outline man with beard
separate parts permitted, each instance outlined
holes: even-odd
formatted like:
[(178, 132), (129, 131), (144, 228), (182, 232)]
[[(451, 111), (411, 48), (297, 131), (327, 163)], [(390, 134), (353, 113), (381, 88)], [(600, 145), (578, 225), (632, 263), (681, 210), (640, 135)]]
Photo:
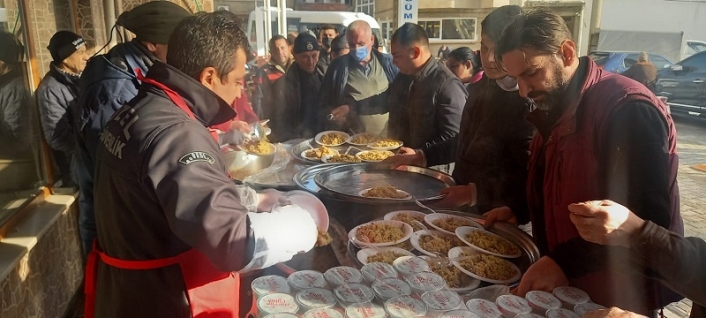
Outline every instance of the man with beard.
[(606, 198), (626, 206), (638, 216), (683, 235), (683, 223), (680, 215), (677, 179), (676, 129), (665, 105), (642, 85), (622, 76), (603, 71), (588, 57), (579, 58), (571, 34), (562, 18), (546, 8), (533, 8), (526, 10), (506, 27), (495, 48), (495, 56), (510, 76), (517, 78), (520, 96), (532, 98), (538, 107), (526, 117), (537, 127), (538, 133), (532, 141), (527, 188), (528, 201), (535, 239), (543, 256), (527, 270), (515, 292), (520, 296), (531, 290), (551, 290), (558, 286), (570, 284), (586, 291), (595, 302), (605, 306), (615, 306), (635, 312), (655, 316), (655, 310), (682, 298), (648, 277), (649, 271), (631, 260), (628, 248), (602, 246), (584, 241), (571, 221), (568, 206), (572, 203)]
[(252, 107), (258, 117), (262, 119), (270, 119), (278, 109), (274, 102), (273, 95), (274, 83), (284, 75), (294, 61), (291, 52), (287, 38), (281, 35), (275, 35), (270, 39), (268, 43), (270, 58), (267, 64), (258, 69), (253, 79), (255, 86), (252, 98)]
[(288, 70), (286, 74), (275, 83), (275, 90), (279, 107), (271, 120), (272, 134), (269, 138), (274, 141), (284, 141), (301, 138), (312, 138), (319, 132), (320, 120), (323, 116), (318, 110), (318, 97), (324, 73), (318, 63), (320, 51), (316, 38), (308, 33), (301, 33), (296, 37), (293, 50), (295, 62)]
[(524, 119), (531, 107), (529, 99), (518, 96), (515, 82), (501, 69), (497, 67), (494, 56), (495, 43), (508, 21), (522, 12), (519, 6), (510, 5), (501, 7), (491, 12), (481, 23), (481, 45), (480, 58), (485, 73), (477, 83), (471, 84), (471, 93), (462, 114), (459, 134), (443, 142), (416, 149), (401, 147), (400, 154), (386, 160), (391, 163), (421, 166), (431, 166), (455, 162), (453, 176), (458, 185), (442, 190), (446, 197), (436, 204), (440, 207), (469, 209), (476, 213), (499, 211), (490, 215), (512, 215), (512, 224), (524, 224), (528, 222), (525, 188), (529, 145), (534, 131), (532, 125)]

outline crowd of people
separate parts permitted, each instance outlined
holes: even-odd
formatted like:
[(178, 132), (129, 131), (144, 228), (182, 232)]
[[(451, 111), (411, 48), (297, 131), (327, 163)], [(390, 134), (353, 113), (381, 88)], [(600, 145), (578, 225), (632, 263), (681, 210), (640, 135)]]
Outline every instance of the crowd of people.
[[(650, 81), (603, 72), (589, 57), (580, 57), (565, 21), (551, 10), (507, 5), (494, 10), (481, 23), (480, 49), (442, 47), (434, 57), (426, 31), (417, 24), (404, 23), (390, 37), (391, 55), (382, 52), (369, 24), (360, 20), (350, 23), (345, 31), (323, 24), (316, 35), (304, 31), (292, 38), (277, 34), (268, 41), (269, 59), (255, 71), (252, 93), (244, 89), (251, 47), (236, 17), (225, 11), (191, 14), (176, 4), (150, 1), (120, 15), (115, 23), (134, 33), (136, 38), (89, 59), (83, 38), (66, 30), (55, 33), (48, 46), (53, 62), (36, 92), (44, 135), (66, 183), (79, 186), (80, 234), (87, 257), (86, 316), (113, 317), (143, 316), (196, 317), (207, 312), (238, 318), (238, 273), (267, 267), (313, 247), (318, 230), (310, 213), (289, 201), (288, 194), (272, 190), (260, 192), (233, 183), (227, 175), (219, 145), (244, 139), (254, 122), (268, 118), (273, 142), (312, 137), (323, 130), (375, 133), (405, 142), (388, 163), (429, 167), (451, 173), (458, 185), (443, 190), (444, 198), (436, 205), (485, 215), (488, 228), (495, 222), (532, 223), (533, 238), (543, 256), (526, 271), (514, 293), (519, 295), (570, 284), (586, 291), (593, 300), (612, 309), (590, 314), (596, 317), (612, 317), (625, 311), (656, 317), (662, 307), (685, 296), (695, 301), (692, 316), (703, 315), (705, 287), (697, 264), (703, 263), (704, 241), (683, 237), (677, 177), (676, 129), (665, 105), (648, 88)], [(28, 95), (13, 93), (21, 50), (17, 41), (0, 33), (4, 48), (0, 57), (0, 100), (4, 108), (8, 97), (27, 104)], [(23, 146), (20, 128), (3, 125), (2, 138), (16, 135), (17, 151)], [(630, 73), (648, 77), (646, 54)], [(299, 235), (291, 236), (281, 229), (295, 229)]]

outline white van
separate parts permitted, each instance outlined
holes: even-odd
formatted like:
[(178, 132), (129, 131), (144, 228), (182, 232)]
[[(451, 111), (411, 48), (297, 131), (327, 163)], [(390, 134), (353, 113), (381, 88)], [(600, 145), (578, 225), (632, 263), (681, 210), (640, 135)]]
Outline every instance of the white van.
[[(312, 31), (318, 38), (318, 28), (324, 24), (330, 24), (336, 27), (340, 33), (352, 22), (356, 20), (363, 20), (369, 23), (374, 33), (378, 39), (382, 39), (381, 35), (380, 26), (374, 18), (366, 14), (358, 12), (315, 11), (295, 11), (288, 7), (286, 14), (287, 18), (287, 28), (288, 32), (295, 32), (299, 33)], [(261, 6), (250, 13), (248, 21), (247, 32), (252, 48), (256, 51), (258, 56), (265, 56), (267, 53), (267, 43), (269, 39), (265, 39), (264, 25), (265, 15), (266, 11)], [(272, 35), (278, 34), (277, 8), (271, 8), (270, 13), (272, 24)]]

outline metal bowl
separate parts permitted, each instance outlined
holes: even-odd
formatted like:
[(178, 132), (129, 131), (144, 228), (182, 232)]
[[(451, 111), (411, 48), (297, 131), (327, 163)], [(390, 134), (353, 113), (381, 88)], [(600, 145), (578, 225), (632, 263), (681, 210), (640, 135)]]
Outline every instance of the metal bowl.
[(274, 159), (274, 153), (266, 155), (262, 155), (250, 154), (238, 149), (231, 148), (227, 148), (224, 152), (225, 165), (233, 180), (241, 181), (245, 178), (271, 166)]

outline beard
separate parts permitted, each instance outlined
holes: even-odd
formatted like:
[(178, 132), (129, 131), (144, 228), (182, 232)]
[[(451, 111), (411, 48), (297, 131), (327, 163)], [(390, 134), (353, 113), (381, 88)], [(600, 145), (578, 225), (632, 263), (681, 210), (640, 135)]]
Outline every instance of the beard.
[[(533, 99), (537, 108), (541, 110), (549, 111), (557, 108), (560, 103), (562, 102), (569, 83), (569, 78), (563, 75), (561, 66), (554, 64), (552, 72), (553, 78), (553, 83), (549, 81), (548, 89), (545, 91), (534, 91), (527, 95), (529, 98)], [(539, 101), (534, 100), (538, 96), (543, 96), (543, 99)]]

